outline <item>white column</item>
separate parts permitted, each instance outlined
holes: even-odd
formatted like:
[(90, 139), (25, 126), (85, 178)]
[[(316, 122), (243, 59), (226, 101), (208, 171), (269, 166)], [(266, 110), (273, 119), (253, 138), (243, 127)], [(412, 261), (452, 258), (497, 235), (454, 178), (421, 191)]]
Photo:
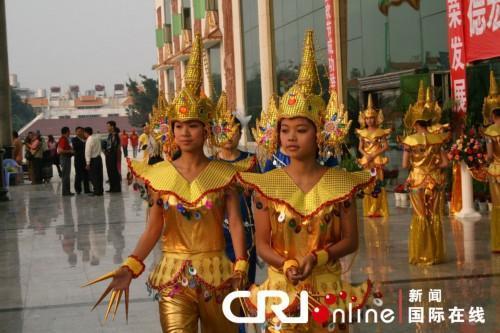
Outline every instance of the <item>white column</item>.
[(271, 29), (272, 29), (271, 22), (271, 15), (270, 2), (267, 0), (258, 0), (258, 11), (259, 33), (259, 48), (260, 58), (261, 80), (262, 102), (263, 107), (267, 104), (274, 91), (274, 79), (273, 56), (272, 47), (273, 45)]
[(482, 216), (474, 209), (473, 194), (472, 178), (466, 164), (462, 160), (461, 165), (461, 179), (462, 201), (462, 207), (461, 211), (456, 214), (457, 218), (465, 219), (470, 218), (477, 218)]
[(246, 115), (245, 104), (245, 81), (243, 55), (243, 48), (242, 27), (241, 8), (241, 4), (240, 0), (236, 0), (232, 2), (233, 25), (234, 47), (235, 68), (236, 104), (236, 109), (238, 110), (245, 111)]
[(474, 263), (476, 250), (475, 243), (476, 245), (475, 236), (475, 223), (481, 218), (473, 218), (469, 219), (458, 219), (463, 227), (464, 254), (464, 263)]

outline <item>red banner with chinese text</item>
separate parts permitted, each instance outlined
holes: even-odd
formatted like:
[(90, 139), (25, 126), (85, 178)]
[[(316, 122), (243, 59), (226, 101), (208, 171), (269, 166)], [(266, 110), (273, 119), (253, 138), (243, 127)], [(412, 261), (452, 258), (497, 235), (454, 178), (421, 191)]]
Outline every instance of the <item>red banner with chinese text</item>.
[(500, 56), (500, 0), (463, 0), (463, 11), (465, 19), (464, 34), (466, 49), (466, 62), (471, 62), (477, 60), (489, 59)]
[(326, 29), (328, 62), (329, 76), (329, 86), (330, 90), (335, 89), (338, 94), (337, 72), (336, 63), (337, 59), (336, 48), (335, 27), (334, 4), (335, 0), (324, 0), (325, 8), (325, 17)]
[(447, 14), (448, 36), (449, 57), (450, 67), (450, 72), (452, 92), (452, 96), (456, 103), (455, 106), (454, 111), (464, 113), (467, 111), (466, 66), (466, 56), (464, 36), (464, 29), (466, 18), (464, 14), (463, 0), (447, 0)]

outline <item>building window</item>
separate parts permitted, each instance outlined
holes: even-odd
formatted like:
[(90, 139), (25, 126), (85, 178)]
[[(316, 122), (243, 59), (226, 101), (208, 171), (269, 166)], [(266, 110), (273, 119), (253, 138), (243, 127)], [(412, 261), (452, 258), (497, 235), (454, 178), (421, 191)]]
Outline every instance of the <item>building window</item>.
[(246, 113), (253, 116), (249, 126), (252, 127), (255, 125), (255, 121), (260, 115), (262, 108), (261, 76), (260, 69), (259, 40), (257, 1), (241, 1), (243, 39), (244, 57), (244, 67), (246, 99)]
[(182, 3), (182, 25), (184, 30), (191, 30), (191, 15), (190, 0), (183, 0)]
[(164, 0), (164, 12), (165, 20), (164, 20), (166, 24), (170, 24), (172, 21), (172, 14), (171, 9), (172, 11), (171, 4), (171, 0)]
[(216, 0), (206, 0), (206, 10), (209, 11), (217, 11), (218, 9), (218, 1)]
[(216, 96), (220, 96), (222, 90), (221, 67), (221, 63), (220, 46), (216, 46), (209, 49), (209, 55), (211, 78), (212, 87), (210, 87), (212, 93)]

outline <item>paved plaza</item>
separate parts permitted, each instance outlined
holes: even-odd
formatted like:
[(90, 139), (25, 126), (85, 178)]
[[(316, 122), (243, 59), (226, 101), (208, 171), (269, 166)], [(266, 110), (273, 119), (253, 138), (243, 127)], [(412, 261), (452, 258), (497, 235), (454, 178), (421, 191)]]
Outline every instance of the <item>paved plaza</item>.
[[(161, 332), (157, 305), (145, 288), (146, 273), (132, 283), (129, 325), (127, 325), (122, 307), (115, 320), (103, 321), (105, 306), (101, 305), (93, 313), (89, 310), (105, 287), (104, 283), (86, 288), (79, 288), (83, 283), (115, 268), (132, 250), (145, 225), (146, 204), (132, 188), (123, 186), (123, 193), (106, 194), (102, 197), (77, 196), (73, 197), (61, 197), (60, 181), (54, 178), (49, 185), (21, 185), (10, 188), (11, 202), (0, 202), (0, 332)], [(396, 312), (393, 324), (354, 325), (349, 332), (500, 332), (500, 256), (489, 253), (490, 228), (488, 215), (484, 214), (481, 220), (464, 222), (448, 218), (444, 222), (447, 254), (447, 263), (429, 267), (415, 267), (407, 264), (407, 240), (411, 209), (394, 207), (393, 193), (389, 193), (391, 216), (388, 220), (359, 218), (360, 244), (358, 254), (343, 261), (346, 268), (354, 258), (352, 269), (344, 277), (355, 282), (367, 277), (383, 284), (384, 306)], [(408, 324), (408, 307), (419, 307), (443, 307), (445, 312), (445, 323), (429, 324), (426, 312), (425, 323)], [(473, 325), (468, 323), (470, 306), (484, 307), (486, 323)], [(450, 323), (448, 308), (465, 308), (464, 323)], [(409, 303), (410, 289), (422, 289), (422, 303)], [(429, 289), (441, 289), (441, 303), (429, 301), (428, 295)], [(147, 267), (151, 267), (154, 257), (153, 253), (146, 261)], [(258, 279), (265, 279), (265, 270), (259, 270)]]

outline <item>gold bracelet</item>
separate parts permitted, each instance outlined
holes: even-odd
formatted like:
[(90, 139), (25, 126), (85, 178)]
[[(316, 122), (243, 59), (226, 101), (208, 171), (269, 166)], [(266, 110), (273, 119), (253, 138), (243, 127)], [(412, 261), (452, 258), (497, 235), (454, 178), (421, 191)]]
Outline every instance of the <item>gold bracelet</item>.
[(248, 260), (244, 259), (237, 259), (234, 265), (233, 271), (242, 273), (247, 274), (249, 266)]
[(322, 266), (326, 265), (329, 261), (329, 254), (326, 250), (322, 249), (322, 250), (312, 252), (313, 254), (316, 258), (316, 265), (318, 266)]
[(284, 262), (282, 270), (285, 275), (287, 271), (289, 268), (295, 267), (299, 267), (299, 264), (297, 260), (293, 259), (289, 259)]
[(121, 267), (125, 267), (131, 271), (133, 278), (136, 278), (141, 275), (141, 273), (145, 270), (145, 266), (143, 262), (140, 259), (133, 255), (131, 255), (123, 262)]

